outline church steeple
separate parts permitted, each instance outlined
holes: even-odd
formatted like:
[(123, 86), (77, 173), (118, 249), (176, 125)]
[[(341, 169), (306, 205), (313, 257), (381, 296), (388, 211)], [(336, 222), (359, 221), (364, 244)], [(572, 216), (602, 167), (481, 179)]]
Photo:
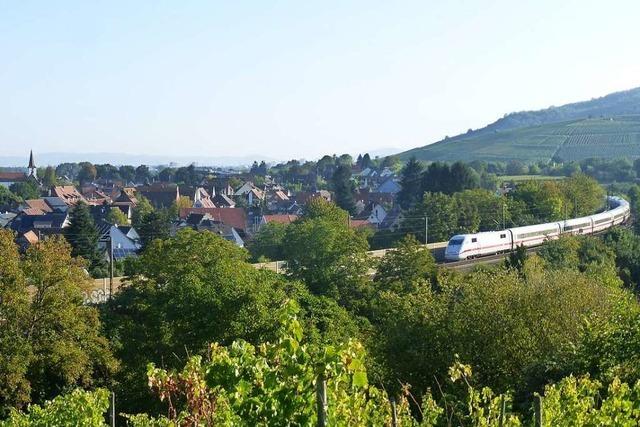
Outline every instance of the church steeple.
[(33, 155), (33, 151), (31, 149), (30, 154), (29, 163), (28, 167), (29, 171), (29, 176), (37, 177), (37, 169), (35, 164)]

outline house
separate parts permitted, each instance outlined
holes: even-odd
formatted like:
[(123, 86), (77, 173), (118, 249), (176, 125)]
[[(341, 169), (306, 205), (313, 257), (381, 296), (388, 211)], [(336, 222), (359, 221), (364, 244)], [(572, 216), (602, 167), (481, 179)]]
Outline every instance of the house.
[(70, 186), (55, 186), (50, 189), (49, 195), (52, 197), (57, 197), (63, 200), (67, 206), (74, 206), (81, 202), (87, 203), (87, 202), (83, 195), (73, 186), (69, 185)]
[(112, 204), (112, 198), (104, 192), (94, 187), (90, 188), (83, 189), (82, 194), (88, 204), (92, 206), (96, 206), (108, 204)]
[(27, 177), (24, 173), (20, 172), (0, 172), (0, 184), (8, 188), (12, 185), (19, 182), (27, 182)]
[(300, 217), (298, 215), (282, 214), (273, 214), (271, 215), (262, 215), (259, 219), (255, 217), (256, 223), (254, 229), (255, 232), (259, 231), (264, 225), (274, 223), (287, 225), (292, 223)]
[(241, 208), (181, 208), (179, 215), (180, 219), (186, 219), (191, 214), (209, 214), (211, 218), (224, 224), (231, 226), (242, 236), (244, 236), (248, 228), (246, 211)]
[(149, 201), (156, 209), (169, 207), (178, 201), (180, 196), (180, 192), (178, 186), (175, 184), (159, 183), (155, 183), (151, 185), (138, 187), (137, 192), (149, 200)]
[(280, 214), (274, 215), (264, 215), (263, 214), (261, 224), (275, 223), (286, 224), (290, 224), (297, 220), (299, 217), (298, 215)]
[(252, 206), (258, 204), (265, 199), (265, 192), (259, 188), (254, 185), (251, 181), (247, 181), (240, 187), (234, 192), (234, 198), (239, 199), (241, 198), (245, 200), (249, 206)]
[(354, 195), (354, 199), (358, 202), (362, 202), (363, 207), (373, 202), (380, 204), (384, 206), (389, 206), (393, 204), (394, 200), (394, 194), (390, 193), (378, 192), (372, 192), (367, 188), (357, 190)]
[(126, 216), (130, 221), (132, 217), (133, 210), (137, 205), (138, 201), (135, 195), (135, 188), (123, 188), (118, 196), (112, 202), (111, 206), (120, 209)]
[(187, 217), (178, 224), (178, 228), (185, 227), (189, 227), (198, 231), (207, 231), (218, 235), (240, 247), (244, 247), (244, 242), (238, 231), (234, 227), (216, 219), (210, 213), (190, 213)]
[(24, 252), (31, 246), (37, 244), (40, 240), (37, 234), (33, 231), (29, 231), (19, 236), (16, 240), (16, 244), (18, 245), (20, 252)]
[(193, 206), (191, 207), (198, 208), (215, 208), (216, 206), (208, 192), (202, 187), (199, 187), (195, 189)]
[(237, 205), (236, 204), (231, 198), (226, 195), (221, 193), (218, 193), (213, 196), (212, 201), (215, 206), (215, 207), (226, 208), (233, 208)]
[(113, 259), (119, 261), (132, 256), (136, 256), (142, 246), (138, 235), (134, 232), (138, 239), (134, 239), (130, 237), (132, 228), (128, 226), (124, 227), (113, 225), (105, 221), (101, 221), (96, 226), (100, 237), (98, 243), (99, 249), (105, 253), (108, 258), (110, 249), (109, 243), (111, 243), (111, 247), (113, 251)]
[(380, 184), (376, 190), (377, 192), (382, 193), (397, 194), (401, 189), (401, 185), (392, 178), (388, 178)]
[(19, 235), (23, 235), (29, 231), (33, 231), (39, 236), (43, 234), (49, 235), (54, 234), (61, 234), (64, 228), (69, 225), (69, 217), (68, 212), (55, 212), (33, 215), (21, 212), (12, 220), (6, 225)]
[(402, 211), (399, 206), (395, 206), (394, 208), (389, 211), (381, 223), (379, 224), (378, 228), (385, 230), (397, 231), (398, 230), (403, 219)]
[(26, 200), (20, 205), (19, 210), (29, 215), (41, 215), (53, 212), (67, 212), (69, 207), (64, 200), (58, 197), (45, 197), (38, 199), (30, 199)]
[(18, 214), (10, 212), (6, 212), (4, 213), (0, 213), (0, 228), (4, 228), (10, 221), (14, 219), (17, 215)]
[(301, 191), (296, 193), (293, 198), (298, 205), (304, 206), (310, 200), (316, 198), (322, 198), (327, 201), (331, 201), (331, 193), (326, 190), (321, 190), (313, 192), (307, 192)]
[(269, 211), (284, 212), (291, 204), (289, 196), (283, 189), (274, 189), (267, 193), (267, 208)]
[(387, 214), (386, 210), (379, 204), (374, 202), (370, 202), (361, 212), (359, 212), (355, 219), (360, 219), (368, 221), (369, 223), (377, 226), (382, 223), (385, 218)]

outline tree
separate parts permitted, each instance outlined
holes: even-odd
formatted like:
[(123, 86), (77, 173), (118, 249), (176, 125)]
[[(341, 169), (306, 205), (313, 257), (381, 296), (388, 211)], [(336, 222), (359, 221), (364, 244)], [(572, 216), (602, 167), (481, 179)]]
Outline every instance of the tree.
[(413, 156), (402, 169), (400, 181), (401, 189), (397, 196), (397, 201), (403, 209), (408, 209), (420, 201), (423, 195), (421, 182), (422, 180), (423, 165), (414, 158)]
[(284, 259), (284, 253), (285, 237), (288, 225), (274, 222), (270, 222), (260, 227), (260, 229), (249, 243), (248, 248), (253, 260), (256, 262), (263, 260), (276, 261)]
[(135, 178), (135, 174), (136, 172), (134, 167), (130, 165), (123, 165), (119, 167), (119, 174), (122, 180), (126, 182), (130, 182), (134, 180)]
[(585, 319), (610, 319), (616, 315), (614, 308), (628, 300), (629, 296), (607, 278), (572, 270), (549, 271), (544, 269), (539, 259), (533, 254), (524, 263), (522, 273), (512, 270), (483, 269), (466, 275), (441, 274), (438, 278), (438, 291), (423, 286), (408, 294), (389, 291), (379, 293), (373, 305), (375, 312), (373, 317), (378, 332), (374, 338), (376, 353), (383, 364), (383, 383), (393, 388), (398, 381), (411, 383), (414, 394), (438, 385), (434, 378), (439, 378), (455, 362), (455, 354), (474, 367), (474, 376), (479, 383), (499, 391), (510, 389), (521, 399), (551, 380), (571, 371), (557, 371), (556, 367), (572, 360), (573, 346), (584, 331)]
[[(168, 401), (168, 418), (150, 419), (144, 415), (131, 417), (134, 426), (165, 425), (231, 425), (246, 426), (269, 425), (279, 426), (292, 425), (318, 425), (318, 414), (315, 403), (318, 378), (326, 378), (327, 425), (390, 425), (392, 416), (389, 399), (385, 392), (369, 384), (364, 362), (365, 352), (361, 344), (353, 340), (338, 346), (319, 348), (304, 341), (302, 325), (296, 316), (298, 310), (295, 302), (290, 302), (284, 310), (279, 310), (277, 340), (255, 346), (241, 340), (234, 341), (228, 348), (216, 343), (211, 346), (209, 358), (191, 357), (181, 372), (170, 372), (150, 365), (148, 372), (150, 387), (163, 399)], [(408, 425), (412, 422), (407, 396), (400, 396), (395, 416)], [(424, 418), (437, 418), (442, 410), (425, 405)], [(428, 396), (425, 401), (434, 404)]]
[(601, 185), (594, 179), (581, 173), (577, 173), (562, 181), (561, 180), (560, 189), (563, 194), (564, 202), (569, 208), (568, 211), (575, 217), (584, 216), (593, 214), (596, 210), (604, 205), (604, 201), (605, 193)]
[(70, 180), (75, 180), (77, 177), (82, 167), (77, 163), (60, 163), (56, 168), (56, 176), (68, 178)]
[(9, 190), (7, 187), (0, 185), (0, 211), (5, 209), (10, 208), (17, 206), (21, 202), (21, 198)]
[(79, 164), (81, 168), (78, 174), (78, 179), (82, 185), (82, 183), (88, 183), (92, 182), (96, 179), (97, 175), (97, 169), (92, 163), (88, 162), (83, 162)]
[[(552, 181), (528, 181), (518, 184), (515, 190), (509, 193), (509, 197), (514, 200), (523, 202), (526, 209), (526, 213), (530, 213), (532, 217), (541, 222), (547, 222), (557, 220), (564, 219), (565, 215), (565, 208), (567, 208), (566, 200), (560, 189), (556, 183)], [(567, 213), (572, 211), (568, 208)]]
[(31, 389), (28, 379), (26, 378), (32, 353), (27, 337), (23, 335), (24, 327), (29, 316), (29, 296), (17, 246), (14, 244), (12, 232), (0, 229), (0, 251), (3, 255), (0, 259), (0, 319), (4, 319), (0, 324), (0, 416), (4, 413), (9, 406), (19, 406), (28, 402)]
[[(369, 268), (368, 245), (366, 237), (348, 226), (345, 212), (326, 202), (317, 202), (312, 206), (316, 213), (309, 216), (305, 215), (288, 227), (285, 238), (284, 256), (287, 263), (287, 273), (290, 278), (303, 281), (314, 294), (331, 296), (345, 306), (349, 306), (357, 300), (364, 286), (364, 278)], [(318, 213), (321, 209), (325, 210), (323, 214)]]
[(161, 182), (168, 182), (166, 183), (174, 182), (176, 173), (176, 171), (174, 168), (166, 167), (161, 170), (158, 176)]
[(340, 164), (334, 172), (332, 179), (332, 185), (335, 195), (336, 203), (337, 205), (351, 214), (354, 214), (356, 210), (355, 202), (353, 194), (353, 184), (351, 181), (351, 166), (344, 164)]
[(461, 162), (455, 162), (450, 169), (450, 179), (451, 185), (447, 192), (451, 194), (465, 190), (478, 188), (480, 185), (480, 175), (472, 169), (472, 168)]
[(137, 203), (132, 212), (132, 225), (137, 229), (142, 225), (144, 217), (155, 210), (151, 204), (148, 199), (143, 196), (137, 196)]
[(110, 180), (120, 179), (119, 168), (110, 164), (98, 164), (100, 165), (95, 165), (98, 179), (99, 178)]
[(188, 228), (180, 230), (173, 238), (152, 241), (136, 261), (137, 273), (104, 309), (106, 329), (122, 362), (122, 369), (117, 378), (119, 382), (118, 393), (122, 410), (137, 411), (150, 407), (145, 370), (147, 363), (152, 362), (169, 368), (182, 366), (184, 356), (207, 353), (211, 342), (230, 343), (238, 337), (255, 344), (273, 338), (277, 328), (273, 315), (286, 299), (294, 299), (301, 302), (304, 322), (318, 334), (322, 329), (333, 335), (338, 343), (358, 332), (354, 322), (334, 301), (312, 296), (300, 284), (286, 281), (282, 276), (270, 271), (258, 269), (247, 263), (247, 251), (211, 232), (197, 232)]
[(527, 173), (527, 169), (526, 165), (521, 162), (517, 160), (512, 160), (507, 163), (506, 170), (507, 175), (512, 175), (516, 176), (520, 175), (524, 175)]
[(88, 262), (89, 270), (94, 277), (98, 277), (106, 271), (106, 260), (103, 253), (98, 248), (99, 236), (88, 206), (83, 201), (74, 207), (70, 213), (69, 220), (70, 224), (65, 230), (64, 234), (72, 249), (72, 257), (81, 257)]
[(17, 182), (10, 185), (9, 190), (18, 197), (23, 200), (36, 199), (40, 197), (40, 191), (37, 185), (32, 181), (26, 181), (24, 182)]
[(369, 153), (365, 153), (363, 157), (362, 158), (360, 165), (362, 169), (366, 169), (367, 168), (372, 167), (373, 164), (370, 156)]
[(396, 248), (387, 252), (378, 265), (376, 274), (374, 280), (374, 284), (382, 290), (392, 290), (396, 293), (410, 293), (415, 291), (417, 287), (424, 286), (429, 286), (435, 283), (437, 269), (435, 260), (430, 250), (421, 245), (412, 235), (408, 235), (401, 240)]
[(150, 180), (151, 176), (151, 174), (148, 166), (144, 165), (139, 165), (135, 170), (135, 179), (137, 183), (145, 183)]
[(57, 185), (57, 179), (55, 169), (51, 166), (47, 166), (42, 177), (42, 184), (45, 188), (49, 188), (53, 186)]
[(19, 255), (10, 232), (0, 231), (0, 249), (4, 255), (0, 259), (0, 315), (3, 319), (0, 326), (0, 405), (3, 410), (8, 406), (19, 407), (31, 401), (40, 402), (52, 398), (66, 388), (77, 386), (91, 386), (104, 384), (116, 367), (107, 342), (100, 334), (100, 325), (95, 308), (83, 305), (81, 290), (87, 287), (88, 278), (83, 269), (83, 261), (71, 257), (71, 249), (64, 239), (53, 237), (29, 248), (22, 260)]
[(129, 220), (126, 214), (122, 210), (117, 207), (111, 207), (105, 219), (108, 222), (115, 225), (125, 225), (129, 224)]
[(153, 210), (141, 216), (137, 223), (136, 229), (140, 236), (143, 247), (145, 247), (156, 239), (164, 239), (169, 237), (171, 221), (169, 210)]
[[(409, 212), (402, 223), (401, 228), (405, 233), (414, 234), (420, 241), (424, 241), (425, 235), (425, 227), (428, 226), (428, 236), (429, 242), (438, 242), (448, 240), (458, 229), (458, 212), (456, 202), (454, 198), (442, 193), (425, 193), (422, 202)], [(424, 220), (428, 218), (428, 224)]]

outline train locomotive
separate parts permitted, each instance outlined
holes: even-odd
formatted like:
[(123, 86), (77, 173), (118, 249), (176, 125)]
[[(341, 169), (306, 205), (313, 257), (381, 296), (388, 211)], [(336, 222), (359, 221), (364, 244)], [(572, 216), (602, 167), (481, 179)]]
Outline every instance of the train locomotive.
[(531, 247), (540, 245), (547, 240), (556, 239), (563, 235), (593, 234), (624, 222), (628, 219), (630, 212), (630, 207), (628, 202), (622, 198), (609, 195), (608, 200), (612, 208), (603, 212), (588, 216), (561, 221), (513, 228), (497, 231), (455, 235), (449, 240), (445, 252), (445, 261), (457, 261), (484, 256), (513, 251), (519, 246)]

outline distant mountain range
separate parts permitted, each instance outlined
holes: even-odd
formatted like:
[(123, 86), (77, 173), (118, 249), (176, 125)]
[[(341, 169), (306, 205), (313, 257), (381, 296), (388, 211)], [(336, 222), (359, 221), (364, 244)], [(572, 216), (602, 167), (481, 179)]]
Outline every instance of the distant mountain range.
[(615, 93), (599, 98), (542, 110), (511, 113), (483, 128), (442, 140), (435, 143), (403, 152), (398, 155), (401, 159), (406, 160), (413, 156), (421, 160), (466, 161), (476, 160), (503, 161), (514, 159), (526, 161), (549, 160), (553, 159), (562, 161), (577, 160), (589, 157), (640, 157), (640, 87), (631, 90)]
[[(221, 156), (221, 157), (149, 155), (141, 155), (121, 153), (42, 153), (34, 152), (35, 160), (38, 166), (56, 165), (67, 162), (79, 162), (86, 161), (97, 164), (102, 164), (109, 163), (115, 165), (138, 165), (142, 164), (151, 165), (167, 165), (172, 163), (182, 166), (188, 165), (194, 162), (200, 166), (245, 166), (250, 165), (255, 161), (275, 162), (279, 160), (259, 155), (251, 156)], [(4, 156), (0, 155), (0, 166), (13, 167), (22, 166), (26, 166), (28, 159), (28, 152), (23, 156)]]

